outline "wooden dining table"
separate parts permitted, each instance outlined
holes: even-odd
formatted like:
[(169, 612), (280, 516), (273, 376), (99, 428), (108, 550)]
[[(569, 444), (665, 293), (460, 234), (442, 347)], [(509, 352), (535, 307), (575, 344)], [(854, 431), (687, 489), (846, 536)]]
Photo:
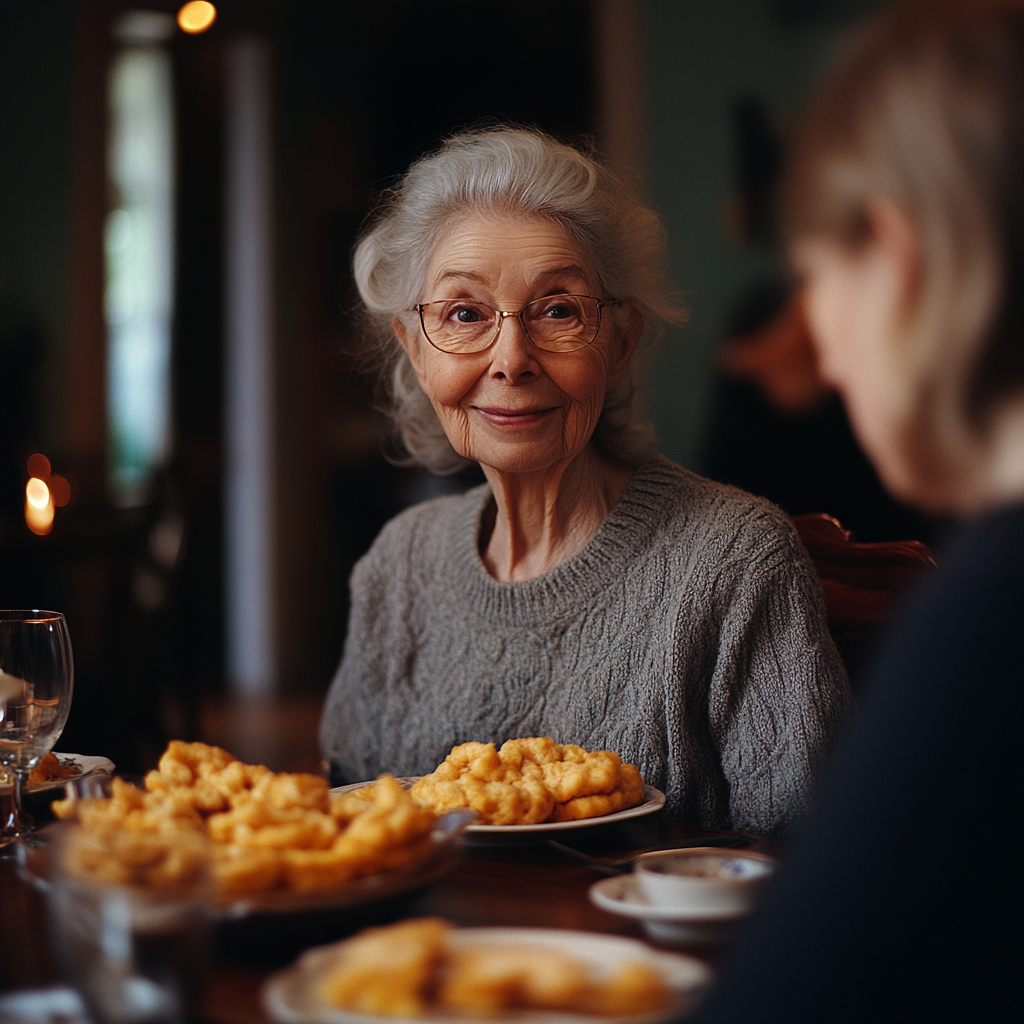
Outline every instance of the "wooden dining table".
[[(619, 857), (654, 848), (668, 848), (704, 838), (741, 834), (669, 824), (658, 813), (650, 817), (538, 835), (539, 842), (496, 845), (462, 845), (460, 858), (445, 875), (416, 891), (348, 910), (237, 921), (217, 926), (201, 1018), (208, 1024), (262, 1024), (270, 1019), (261, 1006), (261, 987), (271, 973), (293, 961), (304, 948), (346, 937), (361, 928), (414, 916), (439, 915), (460, 926), (521, 926), (566, 929), (630, 936), (648, 941), (638, 921), (606, 912), (589, 901), (588, 890), (602, 875), (547, 844), (549, 836), (594, 856)], [(60, 984), (59, 971), (50, 950), (44, 896), (21, 876), (14, 861), (0, 861), (0, 992)], [(724, 954), (724, 946), (678, 946), (670, 946), (715, 965)], [(779, 855), (779, 841), (751, 836), (747, 849)]]

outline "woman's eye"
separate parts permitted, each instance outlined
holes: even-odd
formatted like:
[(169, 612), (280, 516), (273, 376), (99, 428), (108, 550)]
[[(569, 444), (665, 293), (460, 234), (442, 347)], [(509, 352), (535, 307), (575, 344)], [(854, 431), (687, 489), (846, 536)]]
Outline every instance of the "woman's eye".
[(549, 319), (567, 319), (577, 316), (577, 310), (569, 303), (563, 301), (559, 301), (545, 306), (542, 311), (542, 316)]
[(461, 306), (455, 308), (450, 314), (451, 318), (457, 323), (466, 324), (473, 324), (485, 321), (487, 318), (483, 311), (477, 308), (465, 306)]

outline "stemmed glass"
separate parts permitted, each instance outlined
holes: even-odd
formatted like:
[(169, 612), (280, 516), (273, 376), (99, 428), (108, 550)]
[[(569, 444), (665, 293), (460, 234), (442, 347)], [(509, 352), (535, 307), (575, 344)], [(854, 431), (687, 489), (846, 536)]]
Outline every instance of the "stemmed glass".
[(60, 613), (36, 610), (0, 610), (0, 763), (14, 775), (11, 808), (0, 823), (0, 856), (10, 856), (18, 844), (32, 843), (31, 821), (23, 811), (22, 802), (30, 771), (53, 746), (63, 730), (70, 708), (73, 686), (73, 661), (66, 621)]

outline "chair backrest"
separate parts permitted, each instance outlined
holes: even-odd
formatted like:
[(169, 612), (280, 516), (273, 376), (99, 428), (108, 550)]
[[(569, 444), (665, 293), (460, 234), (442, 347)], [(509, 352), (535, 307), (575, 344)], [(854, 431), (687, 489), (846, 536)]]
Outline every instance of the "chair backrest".
[(821, 513), (796, 516), (792, 521), (815, 567), (825, 599), (830, 631), (848, 669), (853, 667), (875, 631), (891, 617), (895, 600), (924, 572), (936, 565), (932, 551), (919, 541), (900, 541), (876, 543), (859, 543), (831, 516)]

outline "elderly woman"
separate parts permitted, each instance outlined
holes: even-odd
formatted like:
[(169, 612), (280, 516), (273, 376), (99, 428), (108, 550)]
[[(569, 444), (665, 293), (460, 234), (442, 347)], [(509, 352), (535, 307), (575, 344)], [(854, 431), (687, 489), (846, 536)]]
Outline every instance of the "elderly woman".
[(762, 500), (700, 478), (652, 453), (650, 431), (632, 419), (633, 363), (668, 320), (679, 319), (664, 285), (665, 250), (660, 222), (593, 159), (536, 131), (501, 128), (459, 135), (411, 167), (355, 250), (355, 278), (375, 330), (400, 435), (413, 460), (441, 473), (477, 461), (488, 482), (463, 496), (438, 499), (409, 509), (388, 524), (351, 576), (352, 610), (343, 660), (329, 693), (320, 734), (337, 777), (355, 782), (388, 771), (413, 776), (431, 771), (457, 743), (540, 735), (618, 753), (665, 793), (676, 820), (769, 833), (787, 829), (807, 806), (812, 783), (837, 737), (849, 697), (845, 677), (827, 631), (814, 572), (782, 513)]
[(1024, 2), (1020, 0), (915, 0), (887, 7), (865, 28), (812, 107), (794, 155), (787, 194), (795, 263), (806, 279), (808, 307), (824, 370), (842, 393), (859, 438), (890, 489), (920, 507), (961, 520), (939, 555), (939, 568), (908, 606), (861, 681), (864, 700), (848, 741), (753, 930), (698, 1019), (704, 1022), (1019, 1021), (1024, 1018), (1024, 993), (1020, 981), (1020, 838), (1024, 585)]

